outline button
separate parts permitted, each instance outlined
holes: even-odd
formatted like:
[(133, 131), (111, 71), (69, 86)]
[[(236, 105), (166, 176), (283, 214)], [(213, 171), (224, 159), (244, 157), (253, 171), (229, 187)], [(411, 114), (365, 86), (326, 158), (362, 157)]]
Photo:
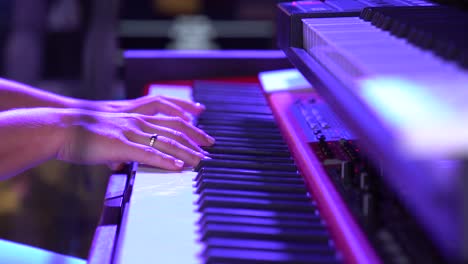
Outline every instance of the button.
[(315, 129), (318, 128), (319, 125), (315, 122), (307, 122), (309, 126), (311, 129)]
[(320, 125), (322, 128), (329, 128), (329, 124), (325, 122), (321, 122)]

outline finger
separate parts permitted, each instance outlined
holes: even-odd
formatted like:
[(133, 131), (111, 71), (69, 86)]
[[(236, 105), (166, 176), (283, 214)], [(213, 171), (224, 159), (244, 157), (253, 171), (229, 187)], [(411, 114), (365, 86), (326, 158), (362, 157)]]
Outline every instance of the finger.
[(166, 127), (154, 125), (148, 122), (144, 122), (140, 128), (143, 132), (150, 134), (155, 134), (163, 136), (177, 141), (185, 146), (190, 148), (198, 152), (203, 152), (203, 150), (192, 140), (183, 133)]
[(146, 121), (155, 125), (171, 128), (171, 129), (182, 132), (189, 138), (201, 146), (209, 146), (214, 145), (215, 139), (200, 129), (185, 121), (179, 118), (157, 117), (150, 117), (146, 116), (148, 117), (144, 117)]
[(174, 140), (167, 138), (163, 136), (159, 136), (155, 142), (153, 147), (165, 153), (170, 155), (183, 161), (188, 165), (195, 166), (199, 163), (201, 159), (205, 158), (205, 155), (199, 152), (193, 150), (185, 146)]
[(206, 108), (205, 106), (200, 103), (196, 102), (193, 102), (177, 98), (168, 97), (164, 97), (166, 100), (180, 107), (186, 111), (192, 114), (197, 115), (204, 111)]
[(179, 106), (171, 102), (164, 99), (160, 99), (162, 100), (159, 100), (160, 107), (159, 112), (166, 115), (170, 116), (179, 117), (185, 120), (186, 121), (191, 121), (192, 117), (191, 116), (187, 114), (185, 110)]
[(183, 161), (161, 152), (154, 148), (140, 144), (128, 141), (125, 145), (123, 154), (125, 152), (124, 160), (129, 161), (134, 161), (155, 167), (170, 170), (179, 171), (183, 169), (184, 163)]
[[(205, 158), (204, 154), (200, 153), (189, 148), (172, 139), (162, 136), (158, 136), (153, 143), (152, 147), (181, 160), (187, 164), (193, 166), (199, 163), (201, 159)], [(134, 131), (126, 135), (129, 140), (140, 144), (149, 146), (151, 137), (153, 135), (139, 131)]]
[(154, 115), (160, 113), (170, 116), (179, 117), (189, 122), (192, 118), (188, 115), (184, 109), (160, 96), (149, 96), (140, 99), (139, 106), (132, 111), (146, 115)]
[(126, 163), (116, 162), (112, 162), (107, 164), (108, 168), (115, 172), (116, 171), (122, 170), (124, 168), (125, 164)]

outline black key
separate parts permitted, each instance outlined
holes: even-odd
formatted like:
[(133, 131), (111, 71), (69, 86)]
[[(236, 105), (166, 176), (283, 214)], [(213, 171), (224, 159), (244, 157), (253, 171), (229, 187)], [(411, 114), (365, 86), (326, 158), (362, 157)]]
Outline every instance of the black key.
[(262, 132), (264, 133), (257, 132), (231, 131), (211, 131), (209, 134), (214, 137), (222, 137), (245, 138), (258, 139), (256, 138), (268, 139), (279, 140), (283, 139), (281, 135), (273, 132)]
[(265, 227), (225, 224), (206, 224), (201, 230), (201, 240), (203, 241), (209, 238), (215, 237), (234, 238), (242, 238), (265, 239), (276, 241), (312, 242), (325, 243), (329, 243), (330, 237), (328, 231), (322, 228), (314, 229), (290, 228)]
[(258, 88), (258, 86), (253, 89), (239, 89), (240, 86), (239, 86), (232, 89), (225, 89), (218, 87), (216, 89), (212, 89), (209, 91), (202, 92), (196, 91), (195, 92), (194, 96), (198, 97), (198, 96), (207, 98), (214, 97), (212, 98), (234, 97), (239, 98), (239, 102), (240, 101), (245, 98), (249, 98), (262, 99), (264, 100), (264, 97), (262, 93)]
[(336, 249), (328, 243), (297, 243), (293, 241), (283, 242), (285, 241), (277, 241), (254, 239), (230, 238), (222, 238), (215, 237), (211, 238), (208, 238), (205, 242), (208, 248), (223, 248), (240, 249), (263, 250), (286, 252), (304, 252), (311, 253), (319, 255), (336, 256)]
[(250, 83), (235, 83), (216, 81), (196, 81), (193, 86), (195, 91), (201, 91), (205, 93), (208, 93), (214, 91), (223, 91), (227, 92), (232, 91), (237, 92), (235, 93), (246, 91), (260, 91), (260, 88), (258, 84)]
[(216, 117), (218, 118), (207, 118), (203, 119), (197, 118), (197, 124), (202, 125), (227, 125), (232, 126), (253, 127), (258, 127), (267, 128), (269, 127), (274, 128), (278, 128), (276, 124), (273, 120), (253, 120), (245, 119), (231, 120), (225, 119), (221, 117)]
[(250, 148), (242, 147), (220, 148), (216, 147), (217, 146), (213, 146), (211, 147), (203, 147), (204, 150), (210, 153), (215, 154), (229, 154), (250, 155), (268, 156), (285, 157), (289, 157), (291, 156), (289, 152), (290, 151), (278, 151), (275, 149), (264, 148), (260, 149), (254, 147)]
[(248, 105), (226, 104), (221, 104), (217, 103), (219, 104), (208, 105), (209, 109), (209, 112), (213, 112), (234, 113), (246, 113), (259, 114), (272, 115), (272, 111), (271, 110), (267, 105), (263, 106)]
[(236, 97), (222, 97), (214, 98), (211, 96), (202, 95), (198, 95), (196, 99), (198, 100), (196, 101), (203, 101), (204, 104), (208, 106), (215, 104), (239, 105), (254, 106), (266, 106), (268, 105), (265, 99), (256, 97), (252, 98), (251, 97), (240, 100)]
[(271, 157), (260, 155), (242, 155), (228, 154), (224, 154), (210, 153), (210, 157), (214, 159), (221, 160), (236, 160), (245, 161), (266, 162), (270, 162), (289, 163), (293, 163), (292, 159), (288, 157), (279, 157), (271, 156)]
[(271, 182), (274, 183), (296, 184), (301, 185), (299, 184), (304, 184), (304, 179), (297, 177), (292, 178), (292, 177), (269, 176), (247, 175), (238, 173), (234, 174), (220, 173), (216, 173), (202, 172), (199, 177), (196, 177), (196, 180), (211, 179), (226, 180), (247, 181), (251, 182), (251, 181), (267, 183)]
[(209, 125), (204, 125), (202, 124), (198, 126), (198, 127), (203, 130), (209, 132), (207, 131), (216, 130), (232, 130), (237, 131), (241, 130), (252, 131), (263, 131), (274, 132), (280, 134), (280, 132), (278, 128), (266, 127), (243, 127), (228, 125), (217, 125), (213, 124)]
[(217, 112), (204, 112), (198, 117), (198, 121), (201, 123), (208, 119), (220, 119), (231, 120), (235, 122), (273, 122), (275, 118), (271, 115), (260, 114), (244, 113), (231, 113), (229, 114)]
[(202, 227), (207, 224), (222, 224), (245, 225), (259, 226), (272, 227), (290, 228), (315, 229), (313, 230), (322, 229), (326, 230), (326, 229), (323, 223), (314, 221), (306, 220), (287, 219), (265, 218), (261, 218), (249, 216), (233, 216), (211, 215), (206, 216), (202, 216), (199, 222), (198, 222)]
[(243, 190), (260, 191), (276, 193), (293, 193), (304, 194), (308, 192), (304, 184), (288, 184), (284, 183), (262, 182), (235, 180), (202, 179), (195, 184), (197, 188), (196, 193), (200, 194), (203, 190), (208, 189), (218, 189), (239, 190)]
[(275, 171), (253, 170), (243, 169), (221, 168), (207, 168), (209, 167), (201, 169), (199, 174), (200, 176), (200, 173), (208, 173), (229, 174), (234, 174), (253, 175), (257, 176), (276, 177), (284, 177), (299, 178), (304, 179), (296, 172), (287, 172)]
[(267, 250), (249, 250), (218, 248), (207, 248), (203, 253), (203, 257), (206, 261), (207, 264), (212, 264), (216, 263), (219, 264), (223, 263), (240, 264), (268, 264), (272, 263), (281, 264), (332, 264), (341, 263), (336, 256), (324, 256), (317, 254), (292, 254), (285, 252), (275, 252)]
[(283, 139), (265, 139), (259, 138), (253, 139), (249, 138), (245, 138), (219, 137), (220, 136), (216, 137), (217, 142), (216, 141), (215, 146), (217, 146), (217, 143), (231, 143), (231, 142), (238, 143), (243, 143), (248, 144), (250, 148), (265, 145), (266, 148), (267, 146), (268, 145), (272, 145), (272, 149), (282, 148), (287, 150), (287, 146), (284, 143)]
[(291, 172), (297, 172), (297, 166), (289, 164), (267, 163), (259, 163), (244, 161), (225, 161), (215, 160), (201, 160), (198, 165), (193, 169), (198, 172), (201, 169), (205, 167), (224, 168), (234, 168), (245, 169), (266, 170), (280, 171)]
[(246, 216), (267, 217), (271, 217), (279, 219), (309, 219), (313, 220), (314, 219), (317, 221), (321, 221), (321, 217), (317, 214), (317, 210), (313, 213), (305, 212), (296, 212), (282, 211), (262, 209), (256, 209), (234, 208), (225, 208), (211, 207), (203, 210), (203, 215), (216, 215), (239, 216)]
[(198, 211), (203, 212), (207, 207), (230, 208), (259, 209), (262, 210), (287, 211), (292, 212), (307, 212), (311, 214), (315, 212), (316, 208), (315, 203), (311, 201), (272, 201), (267, 199), (251, 198), (225, 197), (205, 196), (199, 200), (199, 206)]
[(312, 201), (308, 194), (286, 193), (276, 193), (260, 191), (233, 190), (229, 190), (223, 189), (220, 190), (216, 189), (205, 189), (199, 196), (199, 200), (205, 197), (210, 196), (228, 197), (251, 198), (258, 198), (272, 200), (272, 201), (277, 200), (281, 200), (286, 201), (284, 200), (303, 201), (303, 202)]
[(274, 151), (285, 152), (289, 152), (289, 150), (287, 146), (283, 144), (272, 142), (271, 143), (266, 141), (262, 142), (260, 141), (254, 142), (254, 140), (250, 141), (252, 142), (233, 140), (221, 139), (217, 136), (215, 145), (212, 147), (221, 148), (229, 148), (233, 147), (244, 148), (261, 148), (270, 149)]

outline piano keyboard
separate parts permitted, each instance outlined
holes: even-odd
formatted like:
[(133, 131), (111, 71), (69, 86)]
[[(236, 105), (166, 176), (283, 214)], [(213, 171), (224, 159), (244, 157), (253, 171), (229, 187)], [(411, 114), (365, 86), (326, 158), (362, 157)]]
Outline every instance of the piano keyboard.
[[(114, 263), (136, 263), (150, 261), (157, 263), (339, 263), (344, 260), (336, 249), (325, 224), (318, 211), (317, 206), (295, 164), (281, 135), (271, 111), (258, 85), (211, 82), (196, 82), (193, 91), (193, 99), (206, 105), (207, 109), (196, 121), (198, 126), (216, 138), (216, 145), (205, 148), (212, 159), (202, 161), (196, 168), (178, 174), (142, 166), (136, 171), (130, 200), (124, 212)], [(148, 244), (155, 250), (148, 250)]]
[(461, 34), (460, 29), (468, 27), (467, 13), (460, 10), (444, 6), (437, 7), (422, 7), (400, 8), (369, 8), (364, 10), (361, 14), (361, 18), (372, 23), (372, 25), (389, 32), (397, 37), (404, 38), (410, 43), (423, 49), (428, 50), (447, 60), (451, 60), (457, 62), (460, 66), (468, 67), (468, 40), (464, 34)]
[(445, 78), (449, 75), (456, 77), (466, 75), (466, 72), (459, 68), (456, 64), (448, 62), (432, 53), (413, 45), (406, 40), (375, 26), (371, 22), (355, 17), (342, 17), (338, 18), (315, 18), (303, 20), (304, 26), (304, 48), (321, 62), (344, 83), (353, 83), (359, 79), (379, 75), (398, 75), (408, 78), (425, 76), (429, 73), (436, 75), (431, 80), (436, 78), (441, 79)]
[[(465, 88), (468, 81), (468, 71), (461, 66), (466, 64), (465, 58), (467, 53), (465, 46), (466, 41), (463, 36), (450, 41), (443, 37), (452, 38), (453, 30), (447, 30), (446, 34), (441, 33), (439, 12), (443, 13), (448, 7), (394, 7), (365, 9), (360, 17), (312, 18), (303, 20), (304, 49), (318, 61), (344, 85), (349, 88), (388, 122), (394, 130), (401, 151), (413, 156), (442, 155), (463, 153), (468, 145), (468, 141), (456, 139), (442, 146), (438, 140), (439, 128), (444, 128), (444, 133), (462, 136), (468, 127), (458, 120), (464, 119), (468, 110), (465, 98), (468, 94)], [(468, 20), (461, 18), (460, 12), (453, 12), (456, 19), (453, 23), (463, 28)], [(433, 26), (434, 33), (426, 31), (427, 27), (417, 20), (422, 20)], [(410, 11), (416, 12), (414, 21), (403, 16)], [(446, 11), (442, 17), (448, 16)], [(440, 39), (434, 39), (441, 34)], [(424, 133), (431, 130), (434, 133)], [(433, 113), (430, 117), (426, 113)]]
[(197, 207), (200, 213), (199, 226), (199, 236), (204, 246), (202, 258), (205, 263), (341, 263), (340, 257), (334, 247), (327, 229), (318, 212), (316, 205), (295, 165), (276, 125), (273, 116), (261, 91), (256, 85), (200, 82), (194, 86), (194, 99), (206, 105), (208, 110), (198, 118), (198, 126), (216, 138), (215, 146), (205, 148), (213, 159), (203, 161), (194, 169), (199, 173), (195, 178), (195, 191), (198, 195)]
[[(362, 147), (375, 164), (381, 164), (384, 172), (379, 176), (410, 212), (438, 253), (451, 260), (467, 259), (461, 254), (463, 245), (459, 230), (463, 227), (454, 221), (461, 212), (459, 208), (450, 207), (448, 201), (442, 206), (427, 206), (427, 200), (442, 194), (458, 200), (462, 192), (457, 188), (443, 189), (438, 181), (441, 174), (452, 175), (456, 174), (438, 172), (437, 160), (465, 156), (468, 148), (468, 139), (465, 135), (468, 127), (464, 121), (468, 112), (466, 101), (467, 95), (468, 72), (466, 68), (467, 40), (463, 30), (467, 24), (466, 11), (440, 6), (422, 7), (368, 7), (354, 17), (341, 17), (307, 18), (299, 20), (302, 28), (300, 35), (301, 45), (283, 47), (285, 52), (293, 63), (314, 86), (324, 99), (361, 141)], [(292, 20), (286, 29), (296, 22)], [(286, 17), (290, 14), (283, 12)]]

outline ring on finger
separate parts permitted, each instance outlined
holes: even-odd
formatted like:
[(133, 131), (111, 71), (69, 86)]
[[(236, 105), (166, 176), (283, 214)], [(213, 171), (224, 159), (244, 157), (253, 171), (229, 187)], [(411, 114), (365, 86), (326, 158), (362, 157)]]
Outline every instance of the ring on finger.
[(152, 148), (157, 139), (159, 135), (157, 134), (153, 134), (154, 135), (151, 135), (149, 144), (150, 148), (151, 146)]

